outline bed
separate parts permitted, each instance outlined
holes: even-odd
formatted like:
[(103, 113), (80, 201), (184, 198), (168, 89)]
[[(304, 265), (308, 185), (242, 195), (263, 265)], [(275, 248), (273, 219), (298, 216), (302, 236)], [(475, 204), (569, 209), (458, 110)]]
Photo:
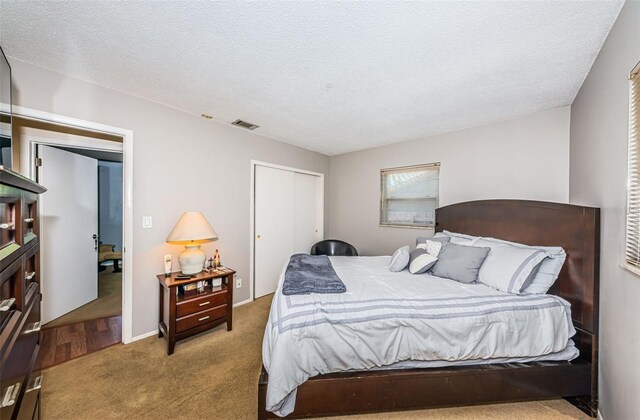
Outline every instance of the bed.
[[(411, 409), (563, 397), (593, 416), (597, 407), (597, 321), (599, 222), (599, 209), (571, 205), (515, 200), (491, 200), (456, 204), (438, 209), (436, 215), (436, 231), (447, 230), (535, 245), (562, 246), (567, 253), (567, 260), (550, 294), (516, 297), (479, 285), (453, 284), (425, 275), (419, 283), (408, 273), (389, 273), (394, 279), (383, 278), (389, 257), (334, 257), (331, 262), (350, 292), (340, 295), (284, 296), (276, 291), (265, 338), (263, 356), (265, 365), (258, 384), (259, 418), (288, 414), (292, 417), (303, 417)], [(427, 350), (436, 360), (428, 361), (415, 360), (416, 347), (445, 342), (456, 333), (471, 337), (468, 345), (431, 346)], [(355, 342), (368, 333), (373, 338)], [(271, 384), (267, 370), (272, 373)]]

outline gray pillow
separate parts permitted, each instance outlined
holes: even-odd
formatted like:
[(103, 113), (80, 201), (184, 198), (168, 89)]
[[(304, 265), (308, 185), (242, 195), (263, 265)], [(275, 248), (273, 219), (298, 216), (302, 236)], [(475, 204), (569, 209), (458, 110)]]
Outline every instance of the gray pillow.
[(410, 259), (410, 246), (405, 246), (398, 249), (393, 255), (389, 266), (389, 270), (393, 272), (397, 272), (401, 271), (405, 269), (409, 263)]
[(443, 243), (447, 243), (450, 242), (451, 238), (449, 237), (422, 237), (418, 236), (420, 237), (416, 237), (416, 246), (420, 244), (424, 244), (428, 240), (435, 241)]
[(434, 256), (429, 254), (426, 250), (422, 249), (415, 249), (410, 253), (409, 272), (412, 274), (421, 274), (427, 272), (437, 262), (438, 258)]
[(444, 243), (438, 256), (438, 260), (431, 270), (431, 273), (436, 276), (450, 279), (464, 283), (472, 283), (477, 281), (479, 270), (491, 249), (488, 247), (480, 247), (460, 245), (451, 243)]

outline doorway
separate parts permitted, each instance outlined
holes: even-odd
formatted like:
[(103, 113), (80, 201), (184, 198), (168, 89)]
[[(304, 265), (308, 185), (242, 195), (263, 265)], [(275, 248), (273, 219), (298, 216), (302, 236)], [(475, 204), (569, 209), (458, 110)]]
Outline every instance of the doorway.
[(123, 244), (123, 192), (122, 143), (109, 144), (101, 148), (98, 139), (23, 127), (20, 131), (21, 150), (31, 157), (26, 160), (28, 167), (21, 165), (21, 170), (49, 189), (40, 201), (41, 260), (42, 274), (42, 317), (43, 331), (41, 367), (45, 368), (117, 343), (122, 343), (122, 272), (121, 267)]
[[(98, 148), (109, 150), (116, 143), (120, 143), (119, 148), (123, 156), (123, 257), (122, 266), (123, 274), (121, 332), (122, 342), (126, 344), (152, 335), (152, 333), (142, 334), (134, 337), (133, 332), (133, 257), (130, 250), (134, 248), (133, 229), (133, 146), (134, 134), (132, 130), (127, 129), (20, 106), (13, 106), (13, 119), (16, 123), (14, 127), (16, 131), (22, 127), (43, 128), (51, 131), (92, 137), (99, 139), (76, 145), (88, 148), (93, 148), (99, 144)], [(21, 141), (15, 144), (20, 146), (14, 148), (14, 165), (18, 162), (20, 167), (13, 168), (29, 177), (31, 160), (35, 157), (29, 153), (30, 146)], [(16, 138), (21, 137), (14, 131)]]
[(324, 234), (324, 175), (308, 171), (260, 162), (252, 162), (252, 230), (252, 268), (251, 295), (253, 299), (273, 293), (276, 289), (282, 269), (293, 253), (309, 253), (311, 246), (321, 240)]

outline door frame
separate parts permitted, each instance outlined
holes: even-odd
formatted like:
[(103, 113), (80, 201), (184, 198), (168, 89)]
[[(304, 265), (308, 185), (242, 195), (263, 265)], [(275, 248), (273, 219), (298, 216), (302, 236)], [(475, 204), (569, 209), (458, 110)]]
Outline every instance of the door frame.
[[(134, 247), (133, 234), (133, 139), (134, 135), (133, 130), (126, 129), (38, 110), (19, 106), (13, 106), (13, 114), (22, 118), (56, 124), (57, 125), (114, 135), (122, 138), (121, 150), (123, 155), (123, 252), (122, 269), (123, 273), (122, 292), (122, 340), (124, 345), (148, 335), (133, 338), (133, 251)], [(84, 147), (102, 149), (106, 140), (92, 139), (96, 141), (86, 140), (85, 146), (92, 144), (98, 147)], [(32, 154), (32, 146), (27, 153)], [(64, 144), (69, 147), (69, 142)]]
[(325, 192), (324, 173), (315, 172), (266, 162), (252, 159), (250, 162), (250, 268), (249, 275), (250, 295), (248, 299), (233, 306), (237, 306), (255, 300), (254, 292), (255, 290), (255, 203), (255, 166), (261, 166), (320, 177), (321, 186), (318, 207), (318, 213), (321, 224), (319, 228), (320, 237), (324, 238), (324, 204)]

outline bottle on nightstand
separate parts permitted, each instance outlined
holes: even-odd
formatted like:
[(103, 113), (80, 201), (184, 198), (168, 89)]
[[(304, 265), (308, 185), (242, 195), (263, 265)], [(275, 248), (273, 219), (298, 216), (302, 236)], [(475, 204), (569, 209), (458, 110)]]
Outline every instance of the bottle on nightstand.
[(220, 258), (219, 254), (218, 249), (215, 250), (214, 259), (214, 268), (218, 269), (221, 265), (220, 262)]

